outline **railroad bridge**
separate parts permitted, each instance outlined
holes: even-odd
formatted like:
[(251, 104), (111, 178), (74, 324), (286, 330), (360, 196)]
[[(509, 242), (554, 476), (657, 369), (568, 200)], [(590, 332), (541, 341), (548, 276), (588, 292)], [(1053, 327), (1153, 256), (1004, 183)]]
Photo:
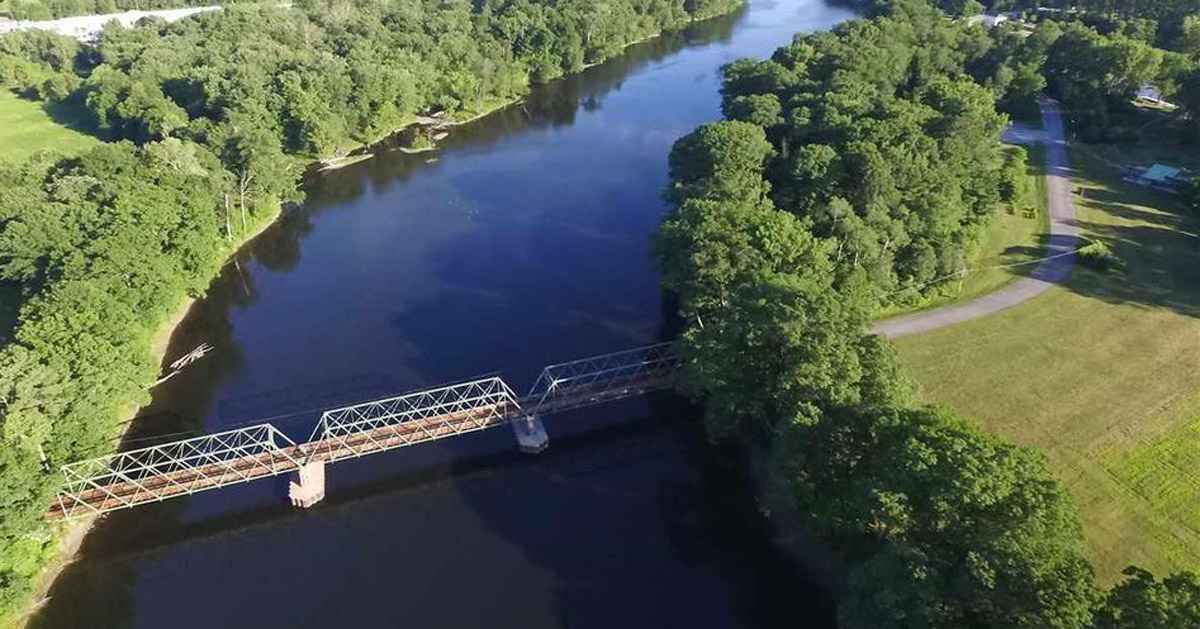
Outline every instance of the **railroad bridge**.
[(325, 496), (325, 468), (327, 464), (504, 425), (512, 425), (520, 449), (536, 453), (548, 447), (548, 437), (540, 419), (546, 415), (672, 388), (680, 362), (670, 343), (663, 343), (545, 367), (526, 396), (518, 397), (500, 377), (488, 377), (323, 411), (307, 442), (296, 443), (269, 422), (63, 465), (64, 484), (45, 516), (50, 519), (66, 519), (109, 512), (283, 474), (296, 473), (288, 492), (294, 505), (309, 508)]

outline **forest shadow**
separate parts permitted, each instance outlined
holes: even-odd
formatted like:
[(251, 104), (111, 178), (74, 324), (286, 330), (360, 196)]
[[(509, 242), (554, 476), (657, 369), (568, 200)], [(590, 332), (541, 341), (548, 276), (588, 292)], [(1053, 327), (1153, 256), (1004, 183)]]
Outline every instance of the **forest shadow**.
[(20, 309), (25, 300), (20, 285), (14, 282), (0, 280), (0, 346), (6, 343), (13, 337), (19, 318)]
[(47, 101), (42, 104), (42, 109), (55, 123), (81, 133), (87, 134), (102, 140), (109, 140), (108, 136), (98, 126), (94, 116), (87, 108), (79, 96), (60, 101)]
[(1065, 286), (1071, 291), (1109, 303), (1133, 305), (1149, 309), (1166, 309), (1188, 316), (1200, 316), (1200, 239), (1197, 235), (1200, 225), (1195, 217), (1179, 206), (1178, 200), (1168, 195), (1135, 187), (1114, 179), (1097, 188), (1094, 182), (1086, 180), (1081, 199), (1076, 200), (1087, 208), (1075, 222), (1081, 232), (1082, 244), (1092, 241), (1104, 242), (1112, 251), (1118, 263), (1106, 270), (1098, 270), (1079, 263)]

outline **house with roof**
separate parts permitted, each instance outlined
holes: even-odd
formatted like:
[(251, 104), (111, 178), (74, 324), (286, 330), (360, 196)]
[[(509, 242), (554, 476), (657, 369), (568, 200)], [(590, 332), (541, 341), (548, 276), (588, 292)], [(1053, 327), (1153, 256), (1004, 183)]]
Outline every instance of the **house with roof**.
[(1141, 86), (1136, 95), (1136, 100), (1164, 107), (1174, 107), (1174, 105), (1166, 101), (1161, 90), (1154, 86), (1149, 84)]
[(1190, 176), (1179, 168), (1156, 163), (1138, 173), (1132, 180), (1134, 183), (1170, 192), (1176, 192), (1183, 186), (1190, 182)]

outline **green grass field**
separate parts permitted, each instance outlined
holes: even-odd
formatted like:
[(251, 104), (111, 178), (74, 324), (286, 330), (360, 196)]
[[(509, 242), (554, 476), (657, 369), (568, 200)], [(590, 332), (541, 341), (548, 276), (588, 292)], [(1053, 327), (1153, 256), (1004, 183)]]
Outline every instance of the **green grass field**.
[[(1112, 165), (1096, 147), (1079, 147), (1070, 154), (1077, 173), (1079, 224), (1088, 237), (1104, 239), (1126, 263), (1122, 270), (1103, 273), (1077, 268), (1066, 285), (1053, 289), (1022, 306), (986, 318), (896, 342), (903, 360), (919, 384), (924, 400), (949, 405), (1009, 439), (1043, 450), (1056, 474), (1068, 485), (1084, 517), (1090, 556), (1102, 581), (1114, 580), (1125, 565), (1136, 564), (1160, 573), (1182, 568), (1200, 569), (1200, 234), (1200, 221), (1183, 213), (1175, 198), (1123, 183)], [(1167, 163), (1178, 162), (1180, 156), (1165, 149), (1151, 158)]]
[(0, 90), (0, 148), (0, 161), (11, 162), (22, 161), (40, 150), (49, 150), (67, 155), (78, 154), (99, 142), (96, 138), (81, 130), (85, 128), (80, 114), (66, 106), (44, 107), (42, 103), (20, 98), (8, 91)]
[[(82, 114), (65, 105), (46, 107), (40, 102), (23, 99), (6, 90), (0, 90), (0, 162), (14, 163), (25, 160), (40, 150), (47, 150), (69, 156), (85, 151), (100, 142), (97, 138), (79, 129), (85, 128)], [(20, 293), (11, 285), (0, 282), (0, 344), (6, 342), (12, 331), (20, 304)]]

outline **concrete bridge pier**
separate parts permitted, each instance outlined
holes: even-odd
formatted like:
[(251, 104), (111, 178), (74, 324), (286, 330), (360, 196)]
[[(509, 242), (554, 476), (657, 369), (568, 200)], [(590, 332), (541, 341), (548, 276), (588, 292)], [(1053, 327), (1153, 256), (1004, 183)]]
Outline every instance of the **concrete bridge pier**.
[(536, 454), (545, 450), (549, 443), (548, 436), (541, 420), (537, 415), (532, 414), (511, 423), (520, 450), (525, 453)]
[(314, 461), (301, 466), (298, 471), (298, 479), (289, 483), (289, 496), (294, 506), (304, 508), (309, 508), (325, 498), (325, 461)]

